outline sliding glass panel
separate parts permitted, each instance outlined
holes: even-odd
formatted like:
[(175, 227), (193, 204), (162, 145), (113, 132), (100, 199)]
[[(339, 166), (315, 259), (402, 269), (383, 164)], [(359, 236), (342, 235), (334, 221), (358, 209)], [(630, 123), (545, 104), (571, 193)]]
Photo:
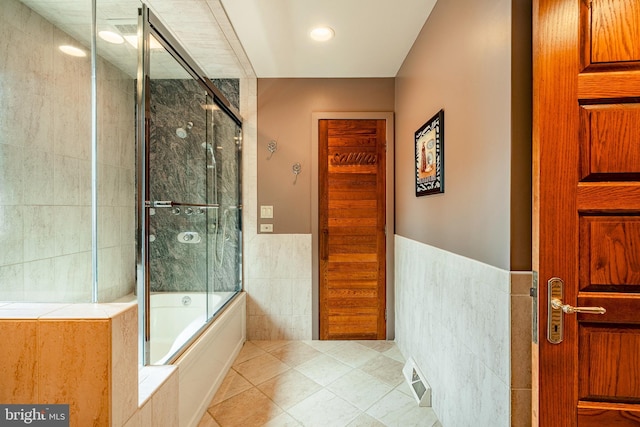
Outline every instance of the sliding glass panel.
[(206, 92), (175, 60), (152, 38), (151, 46), (149, 94), (150, 114), (148, 151), (149, 222), (148, 229), (150, 300), (151, 321), (150, 326), (150, 363), (155, 364), (165, 363), (206, 321), (207, 261), (208, 247), (207, 240), (209, 215), (216, 207), (210, 205), (207, 199), (207, 183), (209, 150), (206, 145)]
[[(218, 209), (211, 210), (209, 217), (209, 283), (211, 291), (209, 295), (208, 318), (214, 316), (241, 288), (240, 256), (241, 252), (241, 213), (240, 174), (241, 140), (240, 127), (208, 98), (207, 109), (207, 149), (209, 150), (207, 184), (210, 202), (219, 205)], [(222, 86), (221, 82), (215, 81)]]

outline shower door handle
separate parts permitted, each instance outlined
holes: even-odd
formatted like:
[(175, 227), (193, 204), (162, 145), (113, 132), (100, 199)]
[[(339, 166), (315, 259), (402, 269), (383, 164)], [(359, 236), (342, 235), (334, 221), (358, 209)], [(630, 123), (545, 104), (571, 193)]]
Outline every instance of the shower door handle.
[(220, 207), (220, 204), (202, 204), (186, 203), (171, 201), (145, 201), (145, 207), (150, 208), (171, 208), (177, 206), (191, 207), (195, 207), (203, 209), (216, 209)]
[(170, 208), (174, 205), (172, 201), (145, 201), (145, 207), (150, 208)]

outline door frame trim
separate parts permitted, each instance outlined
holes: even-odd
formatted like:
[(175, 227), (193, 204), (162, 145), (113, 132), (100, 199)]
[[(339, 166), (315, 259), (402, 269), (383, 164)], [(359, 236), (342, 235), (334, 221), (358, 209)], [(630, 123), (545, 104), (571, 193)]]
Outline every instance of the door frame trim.
[(319, 140), (318, 135), (318, 121), (325, 119), (352, 119), (386, 120), (386, 126), (386, 214), (386, 311), (387, 315), (386, 324), (386, 334), (387, 340), (393, 340), (395, 336), (395, 315), (394, 308), (395, 304), (394, 281), (394, 246), (395, 224), (394, 212), (395, 200), (395, 187), (394, 178), (395, 174), (394, 135), (394, 112), (312, 112), (311, 159), (311, 222), (312, 244), (312, 335), (313, 339), (319, 339), (319, 239), (318, 232), (319, 220), (318, 216), (319, 196), (318, 186), (319, 182), (318, 153)]

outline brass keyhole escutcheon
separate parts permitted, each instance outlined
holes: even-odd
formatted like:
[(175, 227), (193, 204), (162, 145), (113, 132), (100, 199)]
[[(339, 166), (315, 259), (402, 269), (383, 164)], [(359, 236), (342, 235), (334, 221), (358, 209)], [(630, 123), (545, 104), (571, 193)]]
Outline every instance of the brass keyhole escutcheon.
[(548, 341), (554, 344), (558, 344), (562, 342), (563, 338), (563, 313), (562, 308), (554, 308), (552, 301), (555, 299), (561, 300), (563, 297), (563, 282), (561, 278), (554, 277), (548, 281), (548, 306), (547, 337)]

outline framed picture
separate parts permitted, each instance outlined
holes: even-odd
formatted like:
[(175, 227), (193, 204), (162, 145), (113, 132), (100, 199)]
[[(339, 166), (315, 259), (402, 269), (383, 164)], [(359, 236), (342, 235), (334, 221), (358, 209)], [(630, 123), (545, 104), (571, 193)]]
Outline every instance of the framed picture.
[(437, 193), (444, 193), (444, 110), (441, 110), (417, 130), (414, 137), (415, 147), (415, 184), (416, 197)]

